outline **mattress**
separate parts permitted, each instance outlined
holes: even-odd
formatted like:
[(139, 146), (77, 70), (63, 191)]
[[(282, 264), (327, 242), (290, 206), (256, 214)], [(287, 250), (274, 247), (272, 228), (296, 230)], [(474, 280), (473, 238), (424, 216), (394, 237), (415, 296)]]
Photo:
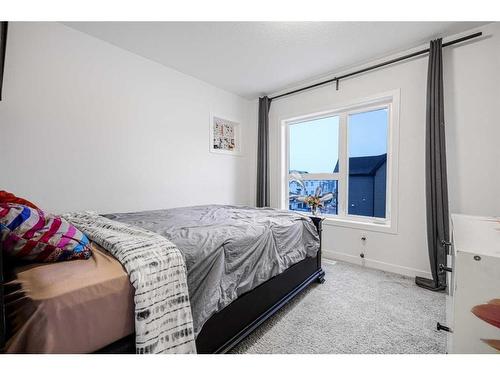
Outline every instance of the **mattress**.
[[(319, 237), (311, 220), (305, 216), (287, 211), (246, 207), (212, 205), (131, 213), (103, 215), (111, 219), (142, 227), (164, 236), (175, 244), (184, 255), (188, 273), (188, 284), (195, 334), (199, 333), (207, 320), (237, 298), (309, 256), (316, 256), (319, 246)], [(26, 265), (15, 269), (14, 278), (6, 284), (6, 303), (7, 317), (12, 335), (6, 345), (6, 352), (49, 353), (87, 353), (95, 351), (134, 332), (134, 290), (125, 271), (119, 262), (96, 244), (92, 244), (94, 251), (91, 260), (78, 260), (58, 263)]]
[(134, 290), (125, 271), (119, 262), (96, 244), (92, 244), (93, 256), (87, 260), (78, 260), (55, 263), (33, 264), (14, 268), (13, 279), (5, 284), (5, 295), (7, 318), (10, 331), (14, 333), (6, 343), (6, 353), (91, 353), (134, 332)]

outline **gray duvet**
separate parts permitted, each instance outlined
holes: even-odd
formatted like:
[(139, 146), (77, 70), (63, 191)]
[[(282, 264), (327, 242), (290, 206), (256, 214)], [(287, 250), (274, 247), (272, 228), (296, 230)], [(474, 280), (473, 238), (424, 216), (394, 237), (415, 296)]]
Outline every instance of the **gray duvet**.
[(199, 333), (203, 325), (213, 314), (222, 309), (241, 295), (282, 272), (292, 265), (306, 258), (315, 256), (319, 248), (319, 237), (311, 220), (306, 216), (288, 211), (272, 209), (216, 205), (210, 205), (131, 213), (104, 215), (111, 219), (141, 227), (162, 235), (175, 244), (184, 255), (188, 273), (188, 287), (190, 295), (195, 334)]

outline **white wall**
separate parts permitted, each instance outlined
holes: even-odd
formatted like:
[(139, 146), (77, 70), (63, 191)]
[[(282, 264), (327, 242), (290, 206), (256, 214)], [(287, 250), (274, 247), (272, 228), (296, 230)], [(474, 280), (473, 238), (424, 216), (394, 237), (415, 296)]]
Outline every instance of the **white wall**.
[(499, 115), (500, 105), (500, 22), (478, 29), (483, 31), (484, 39), (479, 42), (472, 42), (465, 46), (446, 50), (444, 70), (445, 74), (445, 94), (446, 116), (448, 176), (451, 212), (455, 212), (475, 215), (500, 216), (500, 119)]
[[(278, 207), (280, 203), (280, 124), (283, 119), (333, 108), (384, 92), (399, 89), (401, 94), (400, 117), (398, 216), (398, 228), (395, 234), (341, 227), (326, 223), (323, 232), (325, 256), (354, 262), (412, 276), (430, 276), (426, 239), (425, 194), (425, 108), (427, 65), (427, 58), (421, 57), (340, 82), (339, 92), (331, 85), (274, 101), (270, 111), (271, 134), (272, 205)], [(500, 169), (499, 165), (500, 159), (498, 110), (500, 103), (500, 86), (498, 70), (500, 66), (500, 24), (491, 24), (481, 29), (488, 37), (467, 44), (445, 49), (444, 60), (446, 95), (446, 113), (451, 211), (489, 215), (500, 215)], [(368, 238), (364, 246), (361, 240), (363, 234)], [(360, 252), (365, 252), (365, 260), (361, 262)]]
[[(9, 24), (3, 96), (0, 106), (0, 187), (27, 198), (49, 210), (60, 211), (85, 209), (109, 212), (152, 209), (210, 203), (254, 204), (255, 194), (256, 107), (254, 103), (58, 23), (13, 23)], [(209, 112), (242, 122), (243, 156), (237, 157), (209, 153)]]

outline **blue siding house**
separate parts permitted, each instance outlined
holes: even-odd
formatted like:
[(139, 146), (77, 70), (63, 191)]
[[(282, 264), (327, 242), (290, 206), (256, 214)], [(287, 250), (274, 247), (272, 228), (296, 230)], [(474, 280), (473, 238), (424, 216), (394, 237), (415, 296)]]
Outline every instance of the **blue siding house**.
[[(381, 155), (361, 157), (353, 157), (349, 158), (349, 176), (348, 199), (348, 214), (355, 215), (384, 218), (386, 217), (386, 181), (387, 159), (387, 154), (381, 154)], [(338, 170), (338, 163), (335, 168), (336, 173)]]

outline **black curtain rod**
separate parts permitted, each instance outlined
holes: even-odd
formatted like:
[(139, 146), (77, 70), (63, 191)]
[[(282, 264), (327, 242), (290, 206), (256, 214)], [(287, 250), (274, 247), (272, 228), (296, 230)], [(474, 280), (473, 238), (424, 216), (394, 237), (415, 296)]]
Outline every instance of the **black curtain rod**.
[[(429, 48), (419, 51), (403, 56), (381, 63), (359, 70), (349, 73), (305, 87), (281, 94), (270, 98), (270, 100), (276, 99), (314, 88), (320, 86), (333, 82), (336, 82), (336, 89), (338, 90), (339, 81), (343, 79), (369, 71), (401, 61), (425, 54), (429, 52)], [(456, 39), (446, 43), (443, 43), (443, 47), (445, 47), (466, 41), (477, 37), (482, 36), (482, 32), (478, 32), (473, 34)]]

